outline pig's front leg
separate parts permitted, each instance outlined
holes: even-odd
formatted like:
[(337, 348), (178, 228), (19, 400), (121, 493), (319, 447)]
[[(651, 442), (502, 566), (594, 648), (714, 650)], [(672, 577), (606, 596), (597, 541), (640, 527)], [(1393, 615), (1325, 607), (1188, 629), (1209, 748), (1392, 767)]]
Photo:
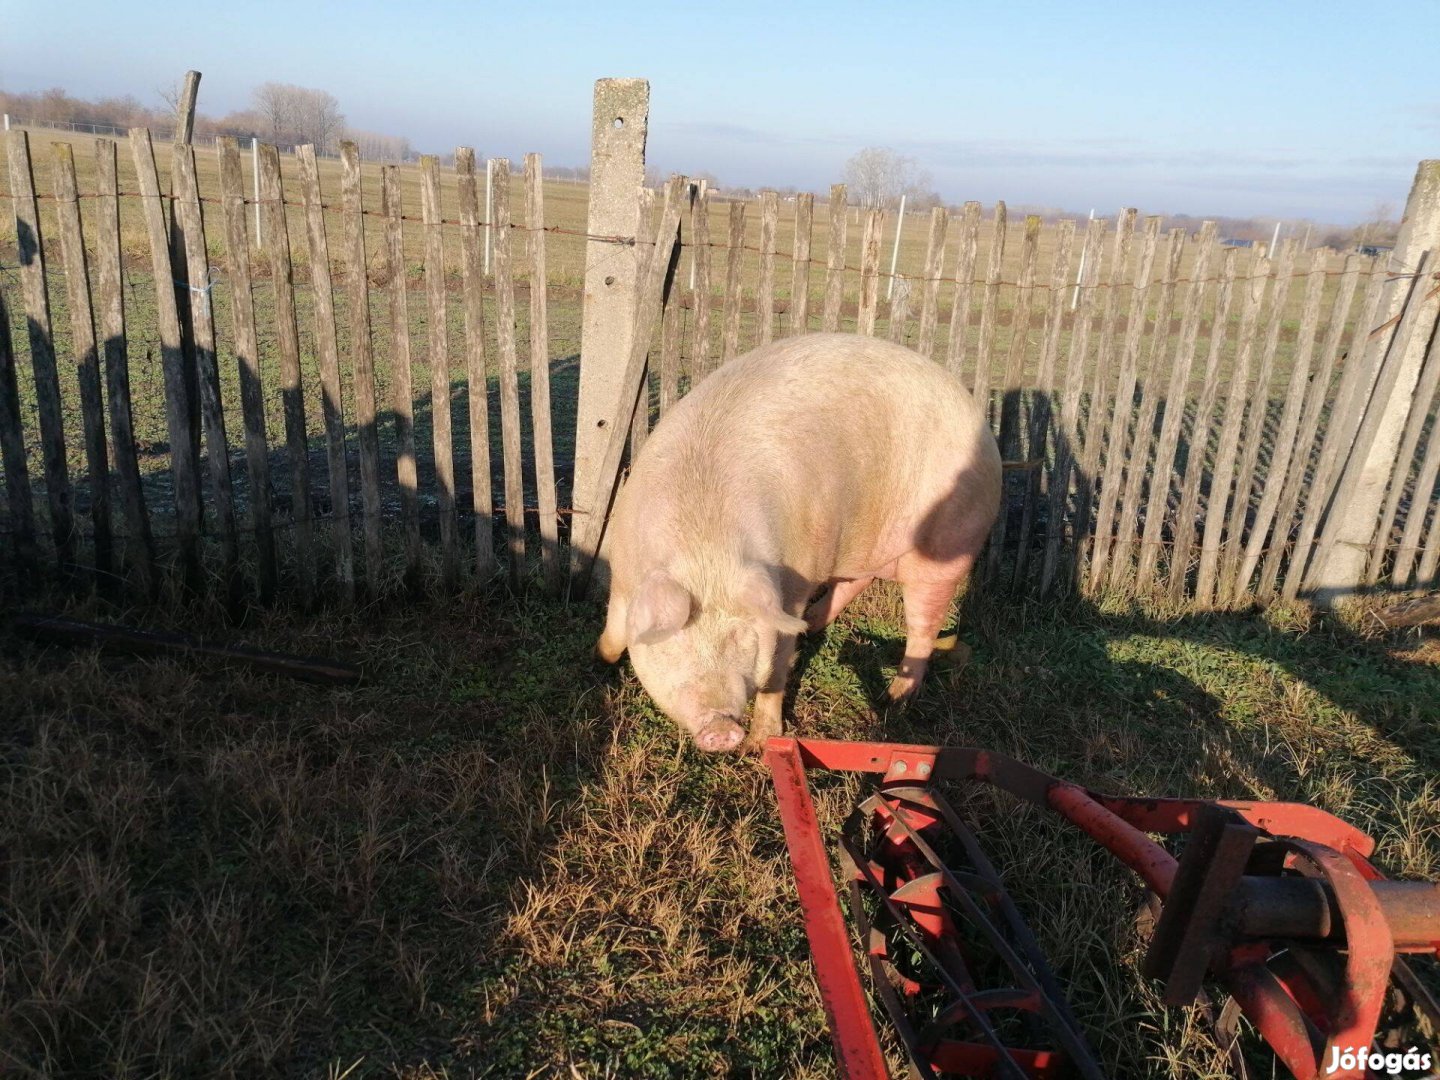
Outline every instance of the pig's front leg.
[(612, 586), (612, 591), (608, 602), (606, 623), (595, 647), (596, 657), (608, 664), (613, 664), (619, 661), (626, 648), (625, 635), (627, 605), (617, 589)]
[(782, 734), (783, 728), (782, 716), (786, 685), (796, 658), (797, 636), (792, 634), (779, 634), (775, 656), (769, 679), (756, 695), (749, 733), (740, 750), (747, 752), (762, 751), (768, 738)]

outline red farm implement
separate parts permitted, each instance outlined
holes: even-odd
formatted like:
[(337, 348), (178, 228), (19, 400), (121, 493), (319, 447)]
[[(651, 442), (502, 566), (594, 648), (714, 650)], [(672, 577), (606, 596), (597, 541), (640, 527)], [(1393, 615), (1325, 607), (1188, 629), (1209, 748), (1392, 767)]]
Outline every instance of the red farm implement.
[[(827, 844), (814, 810), (807, 772), (826, 770), (875, 774), (880, 782), (858, 805), (838, 836), (852, 913), (877, 996), (907, 1053), (912, 1077), (1098, 1078), (1105, 1075), (1036, 943), (979, 844), (941, 792), (983, 782), (1060, 815), (1140, 875), (1158, 911), (1142, 971), (1162, 983), (1167, 1005), (1205, 1002), (1204, 982), (1226, 990), (1230, 1000), (1214, 1019), (1219, 1033), (1231, 1036), (1232, 1060), (1242, 1076), (1247, 1068), (1233, 1037), (1242, 1014), (1295, 1078), (1365, 1077), (1379, 1040), (1409, 1024), (1440, 1025), (1440, 1007), (1402, 958), (1402, 954), (1435, 954), (1440, 938), (1440, 884), (1387, 881), (1367, 860), (1375, 845), (1365, 833), (1316, 808), (1299, 804), (1105, 796), (1046, 774), (1013, 758), (979, 749), (774, 738), (767, 750), (816, 972), (842, 1077), (848, 1080), (882, 1080), (889, 1076), (838, 897)], [(1179, 860), (1150, 834), (1185, 838)]]

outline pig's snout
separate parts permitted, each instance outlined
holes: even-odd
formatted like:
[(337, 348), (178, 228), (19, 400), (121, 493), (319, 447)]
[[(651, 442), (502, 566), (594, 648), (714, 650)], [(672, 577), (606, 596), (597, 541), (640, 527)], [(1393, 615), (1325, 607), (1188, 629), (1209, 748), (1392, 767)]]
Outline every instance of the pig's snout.
[(701, 724), (695, 733), (694, 738), (697, 746), (703, 751), (714, 753), (725, 752), (735, 749), (744, 738), (745, 732), (734, 719), (723, 715), (715, 714)]

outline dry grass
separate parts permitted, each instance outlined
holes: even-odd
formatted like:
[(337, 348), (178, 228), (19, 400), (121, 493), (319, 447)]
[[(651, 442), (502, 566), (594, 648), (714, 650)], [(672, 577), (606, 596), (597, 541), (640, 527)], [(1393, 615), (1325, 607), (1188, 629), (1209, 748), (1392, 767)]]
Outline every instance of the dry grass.
[[(37, 649), (7, 637), (0, 669), (0, 770), (8, 812), (0, 825), (0, 1042), (10, 1076), (827, 1076), (833, 1068), (769, 781), (755, 761), (701, 758), (655, 713), (631, 677), (597, 670), (586, 652), (599, 619), (594, 610), (473, 595), (448, 604), (315, 617), (261, 615), (238, 636), (269, 647), (358, 658), (368, 678), (352, 690), (310, 687), (184, 661), (132, 661)], [(1380, 864), (1394, 875), (1440, 876), (1440, 658), (1431, 639), (1384, 635), (1296, 608), (1258, 616), (1196, 616), (1118, 608), (1057, 608), (978, 598), (965, 633), (976, 649), (969, 669), (936, 680), (915, 710), (872, 727), (864, 704), (891, 674), (900, 641), (895, 597), (876, 591), (804, 654), (794, 701), (795, 725), (807, 734), (990, 745), (1072, 779), (1118, 791), (1306, 800), (1346, 817), (1378, 837)], [(1050, 957), (1102, 1058), (1117, 1076), (1192, 1078), (1224, 1075), (1209, 1034), (1187, 1010), (1167, 1010), (1137, 972), (1139, 887), (1086, 840), (996, 795), (960, 799)], [(834, 829), (859, 794), (850, 781), (818, 779), (822, 819)], [(220, 632), (217, 616), (192, 609), (186, 626)]]

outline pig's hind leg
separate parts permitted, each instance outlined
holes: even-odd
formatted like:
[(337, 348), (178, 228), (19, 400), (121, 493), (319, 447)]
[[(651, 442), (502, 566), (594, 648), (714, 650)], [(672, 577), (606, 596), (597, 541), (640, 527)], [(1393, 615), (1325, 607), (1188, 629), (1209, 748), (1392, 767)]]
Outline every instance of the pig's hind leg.
[(626, 647), (625, 637), (628, 606), (617, 589), (612, 586), (611, 594), (608, 602), (606, 623), (595, 647), (595, 655), (606, 664), (615, 664), (621, 659)]
[(936, 640), (956, 593), (969, 576), (978, 556), (978, 543), (974, 549), (944, 562), (934, 562), (915, 552), (901, 559), (898, 576), (902, 589), (906, 634), (905, 652), (897, 674), (889, 686), (887, 697), (892, 702), (907, 702), (917, 694), (936, 647)]

